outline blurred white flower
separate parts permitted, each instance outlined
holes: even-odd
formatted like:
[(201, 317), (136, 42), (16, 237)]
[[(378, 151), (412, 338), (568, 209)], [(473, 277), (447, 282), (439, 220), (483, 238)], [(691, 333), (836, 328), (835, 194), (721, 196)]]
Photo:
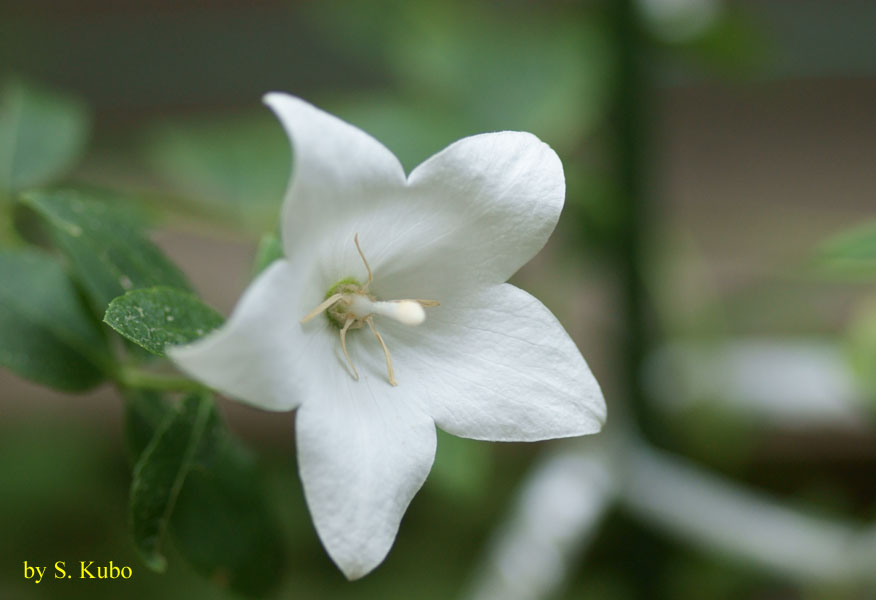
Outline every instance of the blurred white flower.
[(272, 92), (264, 99), (279, 117), (293, 144), (293, 172), (283, 210), (282, 235), (286, 258), (275, 262), (250, 285), (224, 328), (190, 345), (171, 349), (169, 355), (183, 371), (224, 393), (267, 410), (297, 410), (296, 427), (299, 471), (316, 529), (329, 554), (349, 579), (358, 578), (375, 568), (389, 552), (405, 509), (431, 469), (436, 445), (435, 425), (458, 436), (495, 441), (530, 441), (595, 433), (602, 427), (606, 410), (600, 389), (574, 343), (551, 313), (537, 299), (504, 282), (545, 244), (562, 210), (565, 186), (561, 163), (554, 152), (530, 133), (504, 132), (463, 138), (416, 168), (407, 178), (396, 157), (369, 135), (295, 97)]
[(465, 597), (474, 600), (530, 600), (553, 597), (569, 575), (570, 565), (577, 562), (577, 556), (595, 536), (604, 516), (615, 502), (617, 484), (620, 474), (611, 453), (603, 447), (588, 446), (552, 455), (539, 464), (522, 484), (518, 500), (510, 517), (493, 540), (485, 560)]
[(741, 337), (729, 339), (718, 344), (709, 344), (677, 341), (660, 348), (649, 357), (644, 379), (652, 392), (651, 396), (664, 407), (671, 410), (683, 410), (698, 404), (711, 404), (773, 426), (798, 429), (829, 426), (860, 429), (867, 427), (865, 406), (866, 393), (857, 383), (852, 369), (842, 349), (837, 344), (818, 339)]

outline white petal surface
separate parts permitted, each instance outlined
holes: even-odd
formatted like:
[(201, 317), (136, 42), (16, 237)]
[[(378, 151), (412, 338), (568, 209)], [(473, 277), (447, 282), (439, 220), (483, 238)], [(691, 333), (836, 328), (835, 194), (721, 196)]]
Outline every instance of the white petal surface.
[(298, 406), (304, 397), (312, 362), (322, 356), (325, 361), (334, 354), (333, 337), (312, 331), (308, 335), (303, 332), (298, 320), (309, 310), (298, 306), (295, 300), (299, 297), (300, 281), (290, 263), (280, 259), (266, 269), (248, 288), (229, 319), (220, 329), (189, 345), (169, 348), (168, 355), (179, 368), (196, 379), (225, 394), (267, 410), (290, 410)]
[(395, 156), (379, 142), (361, 130), (331, 115), (296, 97), (281, 93), (268, 93), (263, 100), (278, 116), (292, 143), (292, 173), (283, 208), (283, 242), (287, 256), (294, 257), (300, 248), (309, 246), (335, 228), (338, 221), (344, 221), (344, 215), (352, 211), (357, 211), (369, 200), (376, 200), (402, 188), (405, 182), (404, 170)]
[(355, 233), (375, 274), (374, 292), (383, 298), (426, 297), (440, 300), (480, 285), (503, 282), (542, 248), (556, 224), (564, 202), (565, 188), (562, 166), (556, 153), (530, 133), (506, 132), (477, 135), (456, 142), (415, 168), (406, 182), (402, 168), (392, 153), (366, 133), (290, 95), (271, 93), (264, 100), (277, 113), (293, 144), (293, 170), (282, 219), (284, 248), (288, 257), (310, 256), (320, 289), (311, 300), (315, 307), (328, 287), (343, 278), (352, 276), (364, 282), (366, 273), (353, 243)]
[(424, 162), (411, 173), (408, 180), (409, 201), (416, 205), (418, 215), (398, 224), (391, 230), (400, 248), (380, 271), (380, 286), (389, 297), (395, 297), (414, 287), (418, 296), (443, 300), (455, 292), (504, 282), (543, 247), (556, 225), (564, 202), (565, 186), (562, 164), (554, 151), (532, 134), (520, 132), (500, 132), (464, 138)]
[(380, 324), (395, 359), (399, 387), (418, 398), (439, 427), (452, 434), (470, 438), (497, 441), (531, 441), (589, 434), (599, 431), (606, 418), (606, 406), (599, 386), (574, 343), (550, 311), (529, 294), (509, 284), (491, 287), (428, 311), (427, 322), (415, 329), (383, 320)]
[(380, 564), (393, 544), (401, 519), (415, 493), (420, 489), (432, 465), (436, 444), (435, 424), (418, 406), (381, 379), (354, 381), (344, 373), (326, 380), (326, 397), (309, 399), (297, 412), (296, 425), (299, 468), (307, 502), (320, 539), (334, 561), (350, 580), (362, 577)]

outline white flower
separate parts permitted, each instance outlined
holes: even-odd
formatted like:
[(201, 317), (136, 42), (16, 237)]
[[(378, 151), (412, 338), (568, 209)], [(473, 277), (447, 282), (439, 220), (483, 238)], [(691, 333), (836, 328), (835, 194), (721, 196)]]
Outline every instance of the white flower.
[(271, 92), (264, 99), (280, 118), (293, 144), (293, 172), (282, 213), (282, 236), (286, 259), (276, 261), (249, 286), (225, 327), (190, 345), (170, 349), (170, 356), (182, 370), (219, 391), (269, 411), (297, 410), (296, 427), (299, 469), (308, 505), (324, 547), (349, 579), (359, 578), (380, 564), (392, 545), (404, 512), (429, 472), (436, 452), (435, 424), (451, 434), (480, 440), (531, 441), (595, 433), (602, 427), (606, 410), (600, 389), (577, 348), (552, 314), (536, 298), (504, 282), (543, 246), (556, 224), (563, 204), (565, 186), (561, 163), (555, 153), (531, 134), (508, 131), (464, 138), (421, 164), (407, 178), (395, 155), (367, 134), (295, 97)]

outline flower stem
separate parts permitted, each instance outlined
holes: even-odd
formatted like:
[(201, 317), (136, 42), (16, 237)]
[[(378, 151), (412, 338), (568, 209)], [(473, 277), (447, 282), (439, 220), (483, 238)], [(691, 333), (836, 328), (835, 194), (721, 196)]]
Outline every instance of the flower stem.
[(124, 366), (117, 370), (115, 374), (115, 380), (121, 386), (126, 388), (145, 389), (160, 391), (177, 392), (203, 391), (209, 389), (195, 381), (181, 376), (161, 374), (140, 369), (136, 367)]
[(648, 108), (651, 89), (646, 62), (648, 51), (637, 12), (637, 3), (632, 0), (618, 0), (607, 3), (613, 30), (616, 64), (611, 125), (613, 137), (613, 160), (618, 190), (618, 217), (614, 253), (620, 275), (620, 289), (623, 324), (620, 361), (630, 417), (645, 437), (654, 442), (660, 437), (659, 420), (653, 413), (642, 384), (642, 367), (647, 354), (653, 346), (652, 332), (653, 316), (646, 283), (648, 226), (652, 219), (649, 198), (648, 154), (650, 149), (650, 134)]
[[(646, 439), (659, 444), (662, 437), (659, 417), (648, 400), (642, 375), (644, 361), (653, 344), (651, 326), (654, 322), (646, 282), (646, 255), (649, 238), (648, 224), (652, 222), (649, 203), (648, 164), (650, 137), (648, 108), (651, 100), (646, 39), (642, 32), (637, 3), (633, 0), (606, 0), (606, 7), (610, 22), (616, 63), (613, 82), (611, 123), (613, 163), (618, 187), (618, 216), (614, 254), (620, 277), (620, 292), (623, 315), (623, 329), (620, 344), (620, 371), (627, 411), (631, 421)], [(662, 577), (666, 564), (667, 544), (646, 531), (638, 530), (627, 561), (636, 596), (662, 600), (668, 597)]]

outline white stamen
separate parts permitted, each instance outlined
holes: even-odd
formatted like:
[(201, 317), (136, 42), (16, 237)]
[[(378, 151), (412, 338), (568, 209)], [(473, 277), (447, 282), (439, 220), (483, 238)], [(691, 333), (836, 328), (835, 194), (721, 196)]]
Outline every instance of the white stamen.
[(407, 299), (384, 301), (378, 300), (368, 293), (368, 289), (373, 279), (373, 274), (361, 248), (356, 233), (354, 240), (358, 252), (369, 276), (364, 286), (352, 279), (342, 280), (331, 288), (332, 294), (301, 319), (300, 323), (305, 324), (328, 310), (328, 319), (340, 328), (339, 335), (343, 353), (350, 368), (353, 379), (358, 380), (359, 376), (348, 351), (346, 340), (348, 330), (361, 328), (366, 322), (380, 344), (385, 356), (389, 383), (393, 386), (397, 386), (392, 359), (386, 343), (374, 325), (373, 315), (379, 315), (391, 318), (405, 325), (416, 326), (424, 322), (426, 316), (424, 308), (439, 306), (439, 301), (419, 299)]
[(411, 300), (377, 301), (362, 295), (357, 295), (352, 298), (350, 309), (358, 318), (363, 318), (370, 314), (375, 314), (388, 317), (406, 325), (415, 326), (424, 322), (426, 316), (423, 307), (419, 302)]

